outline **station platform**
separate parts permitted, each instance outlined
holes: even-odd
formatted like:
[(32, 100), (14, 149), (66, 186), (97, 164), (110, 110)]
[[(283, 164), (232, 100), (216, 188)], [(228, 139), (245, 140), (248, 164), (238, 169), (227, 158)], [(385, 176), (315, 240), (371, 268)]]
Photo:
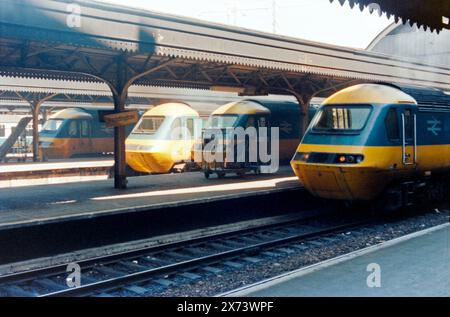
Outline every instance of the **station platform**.
[[(389, 297), (393, 296), (424, 297), (450, 297), (450, 224), (445, 224), (440, 226), (416, 233), (334, 259), (324, 262), (231, 292), (222, 295), (236, 297), (340, 297)], [(369, 264), (378, 264), (380, 269), (380, 287), (369, 287), (366, 280), (375, 281), (368, 270)]]
[(96, 180), (104, 180), (108, 178), (115, 161), (108, 159), (95, 159), (82, 159), (67, 161), (59, 161), (40, 163), (0, 164), (0, 188), (18, 187), (25, 186), (36, 185), (55, 184), (71, 182), (91, 181)]
[(104, 216), (123, 213), (139, 212), (166, 207), (177, 207), (185, 205), (229, 199), (299, 189), (301, 185), (289, 166), (282, 166), (277, 174), (265, 175), (255, 175), (249, 174), (242, 178), (230, 176), (222, 179), (213, 178), (206, 180), (201, 172), (145, 176), (129, 178), (128, 190), (118, 190), (113, 188), (113, 180), (107, 180), (78, 183), (72, 183), (0, 189), (0, 231), (28, 226), (46, 224)]

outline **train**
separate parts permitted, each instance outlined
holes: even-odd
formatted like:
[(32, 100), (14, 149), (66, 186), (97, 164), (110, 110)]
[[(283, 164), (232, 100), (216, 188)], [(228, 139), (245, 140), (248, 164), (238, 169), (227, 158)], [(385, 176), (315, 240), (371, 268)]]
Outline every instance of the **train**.
[[(220, 177), (231, 171), (241, 174), (252, 168), (248, 162), (242, 166), (220, 166), (214, 161), (214, 170), (197, 157), (204, 158), (203, 151), (206, 140), (202, 137), (209, 129), (247, 127), (251, 125), (258, 128), (264, 121), (267, 126), (280, 128), (280, 160), (288, 164), (300, 141), (301, 133), (299, 104), (291, 101), (266, 99), (264, 100), (241, 100), (228, 103), (220, 107), (214, 106), (214, 110), (209, 112), (210, 116), (206, 117), (188, 104), (177, 102), (166, 103), (155, 107), (144, 114), (139, 122), (126, 140), (126, 160), (129, 167), (135, 172), (147, 174), (159, 174), (188, 171), (203, 169), (206, 177), (215, 172)], [(201, 152), (200, 157), (197, 152)]]
[(450, 95), (436, 89), (384, 83), (372, 83), (355, 85), (339, 91), (325, 100), (309, 126), (291, 162), (292, 168), (305, 188), (313, 195), (321, 198), (352, 202), (375, 202), (392, 209), (408, 206), (425, 196), (432, 199), (441, 199), (448, 195), (450, 168)]
[(178, 102), (170, 102), (155, 107), (146, 112), (126, 140), (126, 163), (136, 172), (151, 174), (159, 174), (168, 173), (174, 171), (178, 166), (181, 171), (186, 170), (192, 162), (192, 148), (201, 128), (201, 121), (199, 113), (187, 104)]
[[(245, 159), (238, 160), (238, 141), (232, 143), (235, 148), (232, 152), (228, 152), (227, 146), (231, 143), (227, 134), (227, 130), (231, 130), (232, 134), (238, 128), (246, 129), (250, 127), (255, 128), (257, 135), (255, 135), (258, 140), (261, 137), (259, 128), (267, 128), (270, 133), (270, 128), (278, 128), (279, 134), (279, 149), (277, 165), (289, 162), (295, 152), (301, 137), (300, 108), (297, 103), (288, 101), (265, 101), (248, 99), (229, 103), (215, 110), (210, 117), (203, 132), (206, 137), (203, 137), (202, 153), (202, 167), (205, 177), (209, 178), (211, 174), (215, 174), (220, 178), (224, 177), (227, 173), (234, 173), (241, 176), (248, 172), (260, 173), (263, 166), (270, 165), (270, 162), (263, 162), (259, 156), (252, 160), (248, 154), (249, 147), (251, 141), (241, 140), (245, 143)], [(218, 160), (205, 160), (208, 154), (205, 150), (211, 141), (222, 143), (224, 146), (220, 148), (222, 152)], [(223, 140), (211, 140), (211, 135), (218, 130), (222, 131)], [(266, 140), (265, 148), (271, 149), (270, 140), (271, 137), (269, 133)], [(314, 112), (314, 107), (310, 107), (310, 118)], [(231, 153), (233, 153), (233, 157), (228, 157)]]
[[(86, 156), (93, 156), (113, 153), (114, 149), (114, 129), (106, 127), (106, 125), (101, 119), (102, 114), (112, 110), (98, 107), (87, 108), (75, 107), (61, 110), (50, 116), (41, 129), (39, 142), (41, 154), (44, 159), (62, 159)], [(132, 127), (127, 127), (127, 133), (131, 132)]]

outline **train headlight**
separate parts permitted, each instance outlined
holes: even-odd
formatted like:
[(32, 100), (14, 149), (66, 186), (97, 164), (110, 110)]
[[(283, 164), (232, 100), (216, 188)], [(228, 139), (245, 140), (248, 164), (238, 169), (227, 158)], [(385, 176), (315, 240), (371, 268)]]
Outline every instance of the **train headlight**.
[(323, 164), (361, 164), (364, 160), (364, 156), (360, 154), (346, 154), (328, 153), (310, 152), (312, 153), (297, 152), (292, 160), (294, 162), (301, 162)]
[(292, 161), (298, 161), (307, 162), (310, 157), (310, 153), (297, 152), (293, 158)]
[(345, 154), (338, 154), (336, 160), (337, 163), (344, 164), (358, 164), (364, 161), (364, 157), (363, 155)]

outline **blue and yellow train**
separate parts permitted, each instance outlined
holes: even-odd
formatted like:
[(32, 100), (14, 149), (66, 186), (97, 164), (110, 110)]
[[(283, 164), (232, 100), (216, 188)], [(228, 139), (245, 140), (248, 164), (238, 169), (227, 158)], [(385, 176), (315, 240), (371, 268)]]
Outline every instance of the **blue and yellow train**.
[[(266, 165), (258, 158), (254, 161), (250, 160), (247, 153), (245, 160), (239, 161), (237, 158), (237, 148), (233, 151), (235, 157), (231, 158), (227, 157), (227, 147), (230, 140), (225, 140), (227, 137), (227, 130), (235, 131), (236, 128), (255, 128), (258, 134), (260, 128), (278, 128), (279, 134), (279, 151), (278, 155), (279, 163), (287, 163), (288, 164), (300, 141), (301, 137), (300, 108), (298, 104), (290, 101), (281, 101), (243, 100), (241, 101), (229, 103), (215, 110), (210, 117), (206, 125), (206, 131), (209, 130), (213, 131), (218, 129), (223, 131), (224, 140), (220, 141), (223, 145), (221, 158), (223, 158), (220, 162), (215, 160), (209, 161), (203, 160), (202, 165), (205, 175), (208, 179), (210, 174), (214, 173), (221, 177), (228, 173), (235, 173), (242, 175), (249, 171), (259, 172), (262, 165)], [(203, 148), (207, 147), (208, 143), (214, 141), (204, 137), (203, 144)], [(245, 146), (246, 152), (248, 152), (249, 142), (246, 142)], [(270, 144), (267, 144), (266, 148), (270, 148)], [(203, 153), (204, 158), (208, 153)], [(311, 108), (312, 114), (315, 108)], [(269, 143), (270, 135), (267, 141)], [(258, 139), (261, 137), (256, 135)], [(237, 143), (233, 145), (237, 147)]]
[(316, 196), (329, 199), (353, 201), (368, 201), (375, 200), (384, 201), (394, 207), (399, 207), (410, 204), (414, 194), (423, 193), (429, 196), (438, 197), (447, 191), (450, 173), (450, 96), (439, 90), (380, 83), (382, 84), (362, 84), (347, 88), (326, 99), (311, 123), (291, 163), (295, 172), (307, 190)]
[[(94, 108), (69, 108), (59, 111), (51, 116), (47, 120), (40, 133), (40, 148), (43, 157), (47, 159), (58, 159), (105, 154), (114, 152), (114, 132), (112, 128), (107, 128), (104, 122), (100, 120), (101, 113), (109, 110), (104, 108)], [(128, 134), (132, 127), (128, 127)]]
[(186, 104), (178, 102), (173, 102), (160, 105), (153, 108), (145, 113), (132, 132), (126, 140), (126, 159), (127, 163), (133, 170), (141, 173), (154, 174), (168, 173), (174, 170), (177, 165), (182, 166), (180, 169), (184, 169), (186, 164), (192, 163), (192, 150), (196, 137), (199, 135), (201, 127), (199, 124), (200, 117), (198, 112)]

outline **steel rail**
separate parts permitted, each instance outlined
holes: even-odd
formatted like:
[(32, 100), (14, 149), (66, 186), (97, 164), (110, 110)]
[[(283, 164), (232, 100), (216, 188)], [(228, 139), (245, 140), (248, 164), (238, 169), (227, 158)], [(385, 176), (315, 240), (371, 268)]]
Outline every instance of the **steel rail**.
[(75, 288), (71, 288), (43, 295), (39, 297), (65, 297), (88, 296), (93, 295), (97, 293), (109, 291), (123, 287), (127, 285), (144, 282), (156, 276), (164, 274), (172, 273), (203, 266), (209, 265), (244, 254), (281, 245), (287, 244), (291, 242), (304, 240), (345, 230), (361, 226), (368, 223), (368, 220), (364, 220), (326, 228), (304, 233), (290, 235), (286, 237), (276, 239), (269, 241), (258, 243), (225, 251), (172, 264), (109, 279), (89, 284)]
[[(220, 233), (206, 235), (199, 237), (158, 245), (141, 248), (130, 251), (121, 252), (109, 255), (101, 256), (79, 261), (77, 263), (82, 269), (88, 269), (100, 264), (110, 264), (120, 260), (124, 260), (141, 256), (151, 253), (155, 253), (169, 249), (174, 249), (189, 245), (197, 244), (208, 241), (212, 239), (216, 240), (269, 229), (273, 229), (280, 226), (286, 226), (310, 220), (312, 218), (305, 218), (303, 219), (297, 219), (286, 221), (281, 221), (277, 223), (263, 225), (249, 228), (232, 230)], [(44, 277), (53, 276), (59, 274), (66, 274), (67, 263), (32, 270), (0, 276), (0, 286), (6, 284), (14, 282), (22, 282), (30, 280), (37, 277)]]

